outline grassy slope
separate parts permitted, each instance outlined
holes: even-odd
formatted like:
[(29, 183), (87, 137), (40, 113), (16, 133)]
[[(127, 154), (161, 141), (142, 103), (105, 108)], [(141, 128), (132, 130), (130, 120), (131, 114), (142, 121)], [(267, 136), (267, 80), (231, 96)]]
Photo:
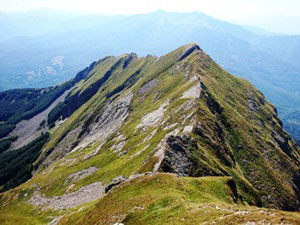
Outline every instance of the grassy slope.
[[(274, 187), (284, 181), (290, 174), (290, 166), (296, 171), (299, 165), (299, 150), (293, 141), (289, 140), (290, 145), (294, 148), (293, 152), (295, 161), (291, 161), (275, 142), (271, 135), (272, 130), (277, 130), (284, 134), (286, 133), (280, 127), (278, 119), (275, 115), (273, 106), (268, 103), (260, 104), (260, 99), (264, 99), (263, 95), (251, 85), (248, 81), (234, 77), (229, 74), (213, 62), (209, 68), (201, 77), (209, 91), (216, 100), (224, 109), (223, 114), (231, 127), (225, 127), (225, 134), (226, 138), (229, 142), (230, 147), (238, 164), (236, 168), (253, 183), (260, 184), (266, 184)], [(250, 92), (254, 93), (255, 99), (257, 106), (257, 111), (251, 112), (248, 107), (248, 95)], [(275, 191), (280, 196), (284, 191), (288, 197), (294, 190), (281, 188)], [(207, 112), (201, 114), (201, 121), (210, 119)], [(259, 124), (263, 121), (264, 127)], [(286, 193), (287, 189), (292, 192)], [(234, 176), (235, 172), (230, 174)]]
[(57, 214), (48, 211), (44, 211), (35, 208), (27, 202), (32, 194), (32, 190), (27, 189), (27, 190), (18, 189), (12, 190), (1, 196), (0, 201), (0, 224), (5, 224), (12, 225), (16, 224), (33, 225), (46, 224), (52, 220), (47, 216), (51, 215), (55, 215)]
[[(229, 177), (205, 177), (199, 178), (179, 177), (169, 174), (160, 174), (144, 176), (123, 184), (119, 187), (115, 188), (107, 195), (102, 199), (75, 209), (62, 219), (59, 224), (111, 224), (122, 221), (125, 224), (197, 224), (205, 222), (211, 224), (214, 220), (218, 224), (244, 224), (249, 221), (258, 223), (260, 222), (276, 224), (282, 223), (293, 224), (297, 224), (300, 219), (299, 213), (260, 208), (243, 205), (239, 202), (235, 203), (232, 190), (228, 185)], [(0, 224), (47, 224), (52, 218), (48, 215), (59, 216), (62, 212), (42, 211), (31, 206), (24, 201), (29, 199), (30, 191), (12, 191), (1, 199)]]
[[(151, 171), (156, 160), (153, 156), (156, 146), (170, 130), (163, 130), (164, 125), (157, 126), (157, 131), (151, 139), (142, 144), (145, 138), (156, 128), (150, 128), (143, 132), (136, 132), (135, 128), (140, 122), (143, 115), (156, 109), (169, 98), (168, 112), (165, 116), (166, 124), (182, 121), (182, 116), (188, 115), (191, 111), (196, 110), (196, 119), (200, 121), (208, 128), (215, 127), (216, 115), (212, 114), (203, 98), (192, 109), (173, 112), (187, 100), (180, 99), (181, 94), (195, 84), (187, 82), (195, 74), (201, 78), (210, 93), (224, 109), (224, 116), (230, 123), (232, 127), (223, 127), (226, 138), (226, 146), (234, 154), (237, 164), (232, 167), (225, 166), (217, 156), (211, 144), (217, 140), (217, 136), (214, 130), (210, 134), (211, 139), (208, 141), (202, 137), (196, 135), (192, 137), (198, 140), (199, 148), (194, 152), (199, 162), (216, 171), (224, 171), (233, 176), (238, 185), (240, 194), (244, 196), (244, 201), (254, 204), (258, 190), (252, 186), (266, 183), (268, 187), (278, 187), (276, 191), (292, 198), (293, 192), (283, 181), (291, 176), (288, 172), (290, 166), (297, 168), (291, 161), (273, 141), (270, 136), (271, 127), (267, 117), (272, 114), (272, 121), (278, 125), (278, 121), (274, 117), (274, 108), (269, 104), (261, 105), (259, 112), (252, 113), (249, 120), (248, 98), (247, 93), (250, 91), (254, 93), (256, 100), (263, 96), (247, 82), (229, 75), (214, 63), (205, 55), (198, 57), (194, 52), (184, 61), (174, 64), (188, 46), (184, 46), (157, 60), (154, 56), (134, 60), (123, 72), (119, 66), (111, 77), (90, 100), (83, 105), (52, 134), (51, 139), (45, 150), (56, 146), (59, 140), (71, 130), (85, 121), (90, 115), (98, 113), (105, 100), (106, 94), (118, 87), (139, 68), (143, 67), (140, 78), (136, 84), (123, 92), (119, 98), (129, 91), (133, 91), (134, 95), (129, 116), (119, 132), (129, 138), (123, 148), (128, 153), (121, 157), (110, 149), (114, 142), (114, 136), (102, 146), (100, 153), (88, 160), (84, 161), (82, 159), (97, 148), (97, 143), (80, 151), (74, 152), (55, 162), (45, 169), (35, 174), (34, 178), (13, 191), (5, 193), (2, 198), (10, 199), (20, 191), (28, 192), (27, 199), (31, 196), (37, 185), (41, 188), (41, 192), (47, 196), (55, 196), (63, 194), (68, 186), (63, 185), (67, 176), (72, 173), (94, 166), (101, 169), (92, 175), (77, 181), (72, 190), (76, 190), (83, 186), (98, 181), (107, 184), (112, 178), (122, 175), (129, 176), (133, 173)], [(169, 176), (161, 175), (167, 186), (157, 184), (158, 192), (153, 192), (153, 199), (146, 203), (150, 211), (128, 215), (127, 220), (129, 224), (137, 220), (143, 221), (147, 218), (155, 221), (151, 211), (162, 221), (171, 215), (170, 223), (174, 222), (179, 211), (184, 212), (189, 209), (198, 210), (199, 202), (206, 200), (215, 205), (232, 204), (229, 196), (223, 193), (224, 198), (219, 198), (217, 191), (206, 198), (198, 196), (193, 204), (189, 202), (191, 197), (189, 189), (195, 191), (196, 187), (192, 186), (193, 180), (202, 179), (204, 185), (220, 181), (223, 192), (228, 187), (224, 186), (224, 181), (228, 178), (202, 178), (173, 178), (168, 182)], [(36, 210), (21, 199), (16, 208), (16, 201), (8, 201), (6, 206), (0, 212), (0, 219), (7, 222), (24, 216), (29, 218), (33, 216), (37, 219)], [(154, 78), (159, 80), (158, 87), (143, 96), (138, 95), (139, 88)], [(86, 82), (95, 82), (108, 70), (98, 66), (92, 71), (93, 75)], [(175, 192), (169, 203), (167, 196), (157, 196), (165, 188), (169, 188), (171, 193)], [(108, 195), (101, 201), (107, 201), (111, 198), (122, 199), (123, 205), (127, 195), (115, 196), (114, 192), (112, 196)], [(217, 210), (212, 210), (208, 207), (209, 220), (222, 213)], [(90, 203), (87, 208), (76, 215), (80, 218), (94, 207), (94, 203)], [(180, 182), (187, 188), (180, 193), (172, 188)], [(182, 200), (189, 200), (183, 208), (175, 209)], [(85, 82), (81, 82), (76, 91), (80, 91), (86, 88)], [(261, 119), (265, 121), (266, 128), (262, 129), (257, 122)], [(120, 58), (115, 57), (106, 59), (110, 65)], [(274, 168), (272, 163), (279, 161), (284, 167)], [(16, 212), (16, 216), (8, 220), (7, 212)], [(160, 201), (164, 210), (160, 211), (160, 206), (156, 207), (154, 201)], [(265, 149), (275, 149), (271, 155), (262, 151)], [(94, 212), (96, 218), (100, 217), (102, 209)], [(43, 215), (57, 215), (56, 212), (43, 212)], [(197, 213), (190, 216), (191, 222)], [(41, 217), (40, 223), (45, 222), (45, 218)], [(180, 200), (175, 200), (177, 195), (181, 196)], [(289, 213), (283, 213), (284, 216), (290, 217)], [(188, 121), (180, 126), (189, 125)], [(299, 152), (294, 153), (299, 159)], [(246, 158), (249, 164), (243, 163)], [(251, 180), (253, 174), (258, 174)], [(101, 202), (95, 207), (101, 207)], [(299, 214), (293, 214), (297, 219)], [(265, 160), (266, 155), (271, 159)], [(129, 190), (134, 187), (127, 186)], [(19, 212), (24, 208), (24, 213)], [(172, 75), (169, 71), (175, 71)], [(142, 199), (142, 195), (136, 197)], [(198, 221), (204, 218), (200, 216)], [(255, 207), (250, 209), (256, 211)], [(146, 185), (142, 185), (144, 190)]]
[[(239, 206), (234, 203), (232, 191), (228, 184), (230, 178), (226, 177), (205, 177), (201, 178), (179, 177), (169, 174), (155, 174), (157, 175), (143, 177), (126, 183), (115, 189), (108, 195), (99, 201), (91, 211), (87, 213), (83, 210), (72, 214), (64, 218), (59, 224), (113, 224), (117, 222), (121, 222), (127, 225), (142, 224), (201, 224), (205, 222), (210, 224), (214, 221), (218, 224), (244, 224), (249, 221), (252, 222), (288, 222), (295, 225), (300, 218), (300, 214), (276, 211), (246, 206)], [(243, 211), (245, 215), (239, 214), (239, 211)]]

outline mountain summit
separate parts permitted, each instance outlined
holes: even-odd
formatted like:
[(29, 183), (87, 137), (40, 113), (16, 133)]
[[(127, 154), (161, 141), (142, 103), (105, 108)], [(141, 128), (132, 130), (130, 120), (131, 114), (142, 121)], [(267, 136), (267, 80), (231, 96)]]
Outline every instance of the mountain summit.
[[(139, 58), (134, 53), (102, 58), (77, 74), (73, 80), (54, 88), (27, 90), (16, 90), (5, 92), (0, 107), (15, 108), (18, 102), (31, 102), (31, 108), (17, 108), (17, 114), (6, 115), (3, 125), (12, 130), (1, 139), (10, 143), (1, 155), (7, 161), (0, 171), (3, 191), (14, 188), (0, 195), (0, 221), (4, 223), (17, 223), (21, 220), (25, 223), (80, 224), (197, 224), (201, 223), (236, 224), (265, 221), (274, 223), (287, 222), (296, 224), (300, 217), (298, 213), (284, 212), (277, 209), (295, 211), (299, 210), (299, 171), (300, 161), (299, 148), (282, 127), (275, 108), (267, 102), (264, 96), (247, 81), (231, 75), (218, 66), (196, 43), (190, 43), (160, 57), (150, 55)], [(19, 180), (27, 182), (20, 185)]]
[(133, 51), (140, 55), (152, 54), (161, 56), (186, 43), (193, 42), (199, 43), (202, 49), (207, 53), (221, 66), (231, 73), (248, 80), (265, 95), (268, 100), (275, 105), (286, 130), (300, 144), (300, 60), (300, 35), (276, 35), (247, 28), (219, 20), (199, 12), (188, 12), (182, 13), (161, 11), (150, 13), (134, 15), (87, 15), (75, 14), (68, 12), (38, 10), (34, 12), (0, 15), (0, 24), (1, 28), (0, 39), (0, 91), (16, 88), (26, 88), (31, 87), (40, 88), (56, 85), (72, 78), (74, 74), (93, 60), (109, 55), (118, 55), (126, 52)]

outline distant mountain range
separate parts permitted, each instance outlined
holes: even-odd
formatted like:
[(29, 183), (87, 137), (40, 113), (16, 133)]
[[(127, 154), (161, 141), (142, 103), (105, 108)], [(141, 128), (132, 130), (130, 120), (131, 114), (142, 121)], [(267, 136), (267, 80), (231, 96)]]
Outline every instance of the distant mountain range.
[(29, 87), (45, 87), (58, 84), (69, 79), (91, 61), (106, 55), (114, 55), (126, 52), (135, 52), (139, 55), (152, 54), (160, 56), (181, 45), (188, 42), (196, 42), (218, 63), (224, 68), (235, 75), (250, 80), (279, 110), (279, 114), (286, 128), (299, 143), (300, 136), (300, 36), (277, 35), (252, 28), (240, 26), (218, 20), (201, 13), (174, 13), (162, 11), (157, 11), (153, 13), (127, 16), (118, 16), (78, 15), (62, 12), (40, 11), (34, 11), (29, 13), (19, 14), (0, 14), (0, 21), (1, 34), (0, 39), (0, 90)]

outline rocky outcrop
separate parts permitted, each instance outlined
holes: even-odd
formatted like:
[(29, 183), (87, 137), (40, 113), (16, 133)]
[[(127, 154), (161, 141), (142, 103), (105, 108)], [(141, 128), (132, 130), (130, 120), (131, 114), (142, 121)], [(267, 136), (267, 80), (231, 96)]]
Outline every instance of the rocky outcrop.
[(194, 141), (190, 138), (186, 136), (170, 136), (169, 138), (168, 136), (166, 143), (167, 143), (164, 155), (164, 158), (160, 166), (161, 170), (165, 172), (177, 173), (178, 175), (185, 176), (191, 176), (194, 170), (194, 166), (192, 158), (192, 149), (193, 147), (197, 148), (196, 142)]
[(158, 109), (147, 114), (143, 117), (141, 123), (136, 126), (136, 129), (141, 129), (139, 128), (145, 129), (148, 127), (152, 127), (158, 125), (161, 121), (162, 120), (164, 115), (164, 111), (165, 111), (169, 103), (169, 101), (167, 101), (163, 103)]
[(186, 98), (195, 99), (200, 97), (201, 91), (202, 90), (199, 84), (195, 85), (191, 88), (189, 90), (185, 91), (181, 97), (181, 98), (185, 99)]
[(113, 134), (118, 131), (126, 119), (128, 115), (130, 107), (131, 102), (133, 97), (133, 93), (129, 92), (120, 99), (116, 99), (112, 102), (108, 102), (102, 109), (98, 116), (91, 121), (85, 128), (82, 126), (78, 126), (69, 132), (57, 145), (55, 149), (52, 149), (50, 153), (45, 155), (45, 157), (39, 163), (44, 167), (48, 165), (52, 162), (64, 156), (72, 151), (76, 151), (94, 143), (99, 143), (98, 147), (89, 157), (85, 157), (86, 160), (91, 157), (98, 153), (103, 143)]
[(112, 179), (111, 183), (106, 186), (105, 189), (105, 193), (108, 193), (113, 187), (118, 185), (126, 181), (127, 179), (123, 176), (119, 176), (119, 177)]
[[(154, 171), (161, 171), (166, 172), (175, 173), (181, 176), (191, 176), (195, 177), (200, 176), (228, 176), (228, 173), (215, 165), (213, 166), (200, 160), (199, 155), (202, 154), (200, 150), (196, 140), (190, 136), (191, 132), (179, 136), (177, 135), (171, 135), (167, 136), (165, 140), (160, 144), (158, 150), (155, 155), (156, 157), (160, 158), (160, 159), (156, 166), (158, 169), (154, 168)], [(204, 158), (206, 156), (202, 156), (202, 160), (209, 160)]]
[(157, 86), (159, 82), (159, 80), (155, 79), (152, 80), (143, 85), (138, 91), (138, 93), (140, 96), (150, 92), (153, 88)]
[(133, 97), (133, 93), (129, 92), (121, 98), (108, 103), (106, 105), (102, 110), (102, 111), (94, 120), (90, 125), (84, 134), (82, 135), (81, 140), (76, 148), (77, 149), (82, 148), (92, 143), (96, 142), (100, 143), (104, 141), (113, 134), (118, 131), (124, 122), (128, 115), (130, 107), (131, 102)]

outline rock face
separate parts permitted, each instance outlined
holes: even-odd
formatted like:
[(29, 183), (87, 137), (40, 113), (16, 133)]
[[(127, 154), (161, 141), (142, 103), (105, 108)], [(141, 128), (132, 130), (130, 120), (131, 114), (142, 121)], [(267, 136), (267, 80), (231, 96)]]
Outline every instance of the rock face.
[(126, 119), (129, 113), (130, 105), (134, 94), (130, 92), (123, 97), (111, 103), (108, 103), (104, 108), (102, 112), (99, 116), (95, 118), (94, 122), (92, 122), (82, 140), (76, 148), (82, 148), (96, 141), (100, 143), (104, 141), (113, 134), (118, 131), (118, 130), (122, 125)]
[[(108, 138), (116, 132), (120, 128), (127, 117), (129, 112), (130, 105), (133, 95), (132, 93), (129, 93), (122, 98), (112, 103), (107, 104), (103, 109), (101, 114), (93, 120), (93, 122), (89, 124), (89, 129), (85, 130), (80, 126), (79, 126), (68, 133), (64, 140), (60, 141), (55, 149), (51, 153), (47, 159), (43, 162), (43, 166), (49, 164), (55, 160), (65, 155), (71, 151), (76, 151), (96, 142), (101, 146), (105, 141)], [(74, 145), (76, 146), (74, 149)]]
[(199, 86), (198, 84), (194, 86), (185, 92), (183, 94), (181, 98), (198, 98), (200, 97), (201, 89), (200, 84)]
[(141, 123), (137, 126), (136, 125), (136, 129), (143, 128), (152, 127), (156, 126), (160, 123), (164, 116), (164, 112), (166, 108), (166, 107), (169, 103), (169, 101), (167, 101), (161, 105), (158, 109), (145, 115), (142, 119)]
[(197, 143), (192, 143), (191, 139), (185, 136), (180, 137), (176, 136), (170, 136), (167, 140), (167, 148), (165, 149), (164, 158), (160, 166), (162, 170), (166, 172), (177, 173), (178, 175), (185, 176), (192, 176), (192, 174), (194, 170), (194, 166), (192, 160), (192, 152), (190, 152), (190, 147), (191, 145), (195, 145)]

